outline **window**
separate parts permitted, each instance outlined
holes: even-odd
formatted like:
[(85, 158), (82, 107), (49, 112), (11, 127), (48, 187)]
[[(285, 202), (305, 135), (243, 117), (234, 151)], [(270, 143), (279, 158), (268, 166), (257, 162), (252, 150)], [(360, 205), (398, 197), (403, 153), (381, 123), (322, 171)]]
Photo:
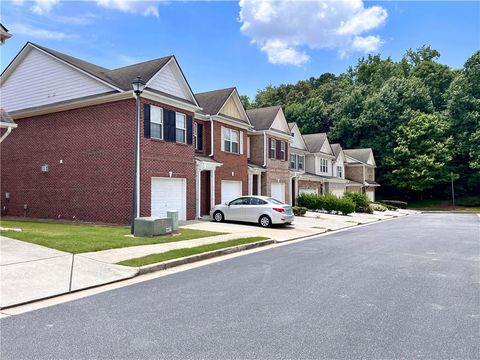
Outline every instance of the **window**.
[(271, 142), (270, 153), (270, 157), (271, 159), (275, 159), (276, 151), (276, 141), (275, 139), (271, 139), (270, 142)]
[(342, 179), (343, 175), (343, 167), (341, 166), (337, 166), (337, 173), (338, 177), (341, 177)]
[(321, 158), (320, 161), (320, 172), (324, 173), (328, 173), (328, 160), (326, 159)]
[(230, 205), (248, 205), (249, 198), (238, 198), (234, 200), (233, 200), (228, 204)]
[(180, 143), (186, 143), (186, 117), (185, 115), (180, 113), (176, 113), (176, 141)]
[(159, 107), (151, 105), (150, 108), (150, 137), (153, 138), (159, 139), (163, 139), (163, 109)]
[(266, 205), (267, 203), (267, 202), (259, 198), (252, 197), (250, 198), (249, 199), (249, 203), (247, 204), (252, 205)]
[(239, 153), (239, 131), (223, 127), (222, 128), (222, 134), (224, 146), (224, 151), (227, 152), (235, 153)]
[(280, 158), (281, 160), (285, 160), (286, 144), (286, 142), (281, 141), (280, 144)]
[(297, 166), (298, 170), (303, 170), (304, 168), (304, 156), (298, 155), (297, 162), (298, 160), (298, 164)]
[(290, 154), (290, 168), (292, 169), (296, 169), (296, 159), (297, 155), (295, 154)]
[(194, 148), (197, 149), (198, 149), (198, 123), (194, 122), (193, 133), (193, 140)]

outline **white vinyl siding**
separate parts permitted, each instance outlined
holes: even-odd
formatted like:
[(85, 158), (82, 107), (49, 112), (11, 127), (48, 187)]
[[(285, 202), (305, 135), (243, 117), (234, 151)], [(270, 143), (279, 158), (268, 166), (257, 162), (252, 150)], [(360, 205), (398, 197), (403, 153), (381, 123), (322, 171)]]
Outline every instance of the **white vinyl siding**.
[(176, 113), (176, 142), (181, 143), (186, 143), (186, 117), (185, 115), (180, 113)]
[(113, 88), (70, 66), (39, 50), (32, 48), (27, 54), (23, 60), (10, 75), (7, 79), (2, 79), (1, 90), (2, 100), (2, 108), (9, 112), (52, 104), (64, 101), (82, 98), (94, 95), (115, 91)]
[(239, 131), (224, 127), (221, 128), (222, 136), (222, 151), (226, 152), (235, 153), (240, 153), (240, 133)]
[(172, 60), (149, 82), (148, 87), (174, 96), (192, 101), (193, 100), (188, 90), (183, 82), (182, 76), (179, 72), (173, 60)]
[(159, 139), (163, 139), (163, 109), (159, 107), (151, 105), (150, 108), (150, 137), (153, 138)]

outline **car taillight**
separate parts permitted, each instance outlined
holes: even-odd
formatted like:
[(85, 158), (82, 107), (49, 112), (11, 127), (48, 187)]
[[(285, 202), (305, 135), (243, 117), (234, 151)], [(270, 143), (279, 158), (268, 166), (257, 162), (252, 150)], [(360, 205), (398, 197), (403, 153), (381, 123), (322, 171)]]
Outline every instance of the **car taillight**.
[(283, 208), (273, 208), (274, 211), (281, 213), (285, 213), (285, 209)]

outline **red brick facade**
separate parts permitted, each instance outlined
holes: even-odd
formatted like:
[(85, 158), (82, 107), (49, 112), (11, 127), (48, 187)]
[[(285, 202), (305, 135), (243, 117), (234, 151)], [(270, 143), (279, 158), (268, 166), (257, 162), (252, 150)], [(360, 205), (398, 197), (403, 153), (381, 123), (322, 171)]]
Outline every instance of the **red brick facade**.
[[(17, 120), (18, 126), (1, 145), (1, 195), (2, 213), (14, 216), (71, 219), (86, 221), (126, 224), (130, 222), (133, 178), (133, 159), (135, 100), (131, 99)], [(141, 146), (141, 216), (150, 216), (151, 177), (171, 177), (187, 178), (187, 219), (195, 218), (195, 166), (193, 145), (185, 145), (143, 138), (143, 109), (142, 105)], [(188, 112), (150, 101), (141, 100), (145, 102), (194, 116)], [(42, 172), (40, 167), (48, 163), (48, 172)], [(6, 199), (5, 192), (10, 193), (10, 199)]]

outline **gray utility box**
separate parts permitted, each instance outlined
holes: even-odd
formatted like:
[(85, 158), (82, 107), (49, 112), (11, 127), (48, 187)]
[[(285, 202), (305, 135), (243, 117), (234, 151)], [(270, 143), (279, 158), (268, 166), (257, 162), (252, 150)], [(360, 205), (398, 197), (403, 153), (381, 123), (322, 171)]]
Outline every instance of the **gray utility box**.
[(144, 237), (145, 236), (156, 236), (161, 235), (168, 234), (172, 233), (173, 224), (171, 218), (142, 217), (141, 217), (135, 219), (134, 236)]
[(178, 211), (174, 210), (170, 211), (167, 211), (167, 218), (171, 219), (172, 221), (172, 229), (174, 232), (178, 231), (179, 225), (179, 218)]

